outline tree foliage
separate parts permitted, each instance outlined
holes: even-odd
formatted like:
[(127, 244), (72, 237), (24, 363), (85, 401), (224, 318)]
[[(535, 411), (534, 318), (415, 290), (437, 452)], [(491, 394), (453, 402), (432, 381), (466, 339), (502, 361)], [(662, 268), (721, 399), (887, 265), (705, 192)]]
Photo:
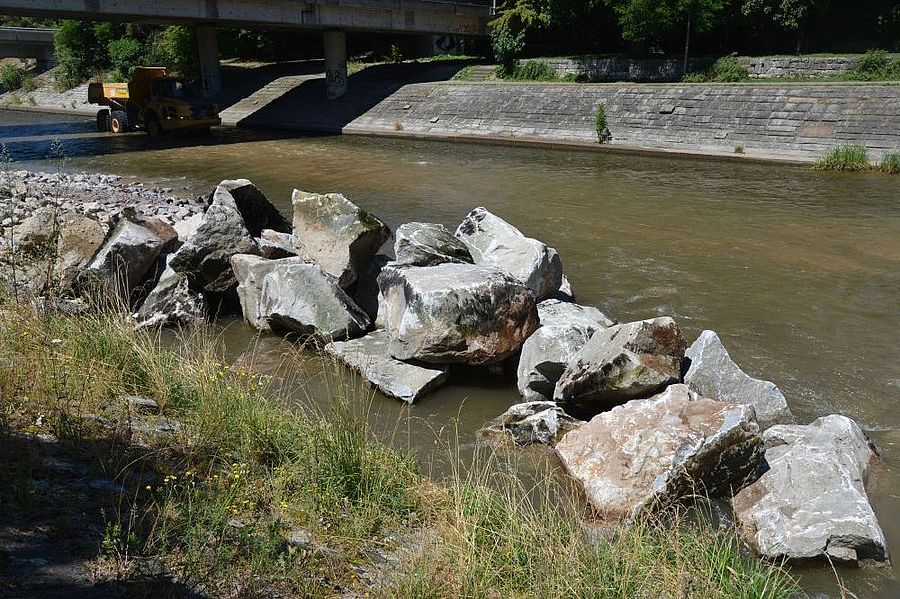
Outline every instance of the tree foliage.
[(164, 27), (128, 24), (98, 23), (66, 20), (61, 22), (57, 30), (55, 41), (57, 58), (62, 70), (58, 80), (62, 87), (71, 87), (89, 78), (107, 73), (110, 78), (116, 80), (127, 80), (138, 65), (164, 66), (176, 73), (188, 77), (197, 76), (198, 52), (193, 28), (182, 26), (170, 26)]
[(690, 20), (692, 30), (701, 32), (710, 30), (724, 9), (725, 0), (603, 0), (606, 4), (612, 8), (618, 20), (623, 38), (628, 41), (637, 42), (659, 42), (671, 34), (687, 26)]

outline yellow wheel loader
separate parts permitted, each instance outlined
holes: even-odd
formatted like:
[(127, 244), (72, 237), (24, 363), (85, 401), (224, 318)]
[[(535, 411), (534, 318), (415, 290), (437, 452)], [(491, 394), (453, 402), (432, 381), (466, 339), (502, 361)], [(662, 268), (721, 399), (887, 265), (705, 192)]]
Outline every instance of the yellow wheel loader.
[(188, 97), (185, 91), (185, 80), (171, 76), (167, 69), (162, 67), (140, 67), (135, 70), (130, 83), (90, 83), (88, 91), (89, 103), (106, 107), (97, 112), (97, 129), (102, 132), (124, 133), (133, 130), (143, 130), (153, 137), (175, 131), (187, 131), (208, 132), (210, 128), (221, 124), (218, 106), (208, 100)]

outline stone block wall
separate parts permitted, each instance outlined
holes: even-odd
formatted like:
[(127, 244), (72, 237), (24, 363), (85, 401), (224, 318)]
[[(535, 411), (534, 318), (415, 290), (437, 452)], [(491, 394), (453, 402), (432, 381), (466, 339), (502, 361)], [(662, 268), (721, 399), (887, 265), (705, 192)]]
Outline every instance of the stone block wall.
[[(683, 60), (679, 58), (650, 59), (598, 58), (549, 58), (540, 60), (550, 65), (560, 77), (569, 75), (593, 82), (641, 81), (646, 82), (676, 82), (682, 79)], [(857, 58), (852, 56), (834, 57), (737, 57), (748, 70), (752, 79), (767, 79), (783, 77), (823, 77), (838, 76), (849, 71)], [(716, 60), (711, 57), (698, 57), (690, 60), (690, 72), (698, 72), (709, 68)]]
[(441, 138), (463, 138), (568, 143), (596, 143), (595, 114), (598, 105), (604, 105), (614, 145), (648, 149), (716, 154), (733, 154), (738, 147), (749, 156), (814, 162), (835, 145), (856, 144), (867, 147), (871, 160), (879, 160), (884, 153), (900, 151), (900, 86), (895, 85), (651, 84), (507, 84), (442, 82), (404, 85), (342, 128), (345, 132), (402, 134)]
[[(592, 82), (614, 82), (618, 81), (663, 82), (681, 81), (684, 61), (679, 58), (651, 59), (595, 58), (568, 59), (564, 58), (551, 58), (549, 59), (538, 59), (550, 65), (560, 77), (573, 76)], [(695, 72), (704, 70), (713, 63), (714, 59), (701, 57), (690, 60), (690, 69)]]
[(857, 58), (849, 56), (837, 57), (812, 57), (795, 56), (791, 57), (739, 57), (739, 61), (748, 69), (751, 78), (760, 79), (791, 77), (833, 77), (843, 75), (852, 69)]

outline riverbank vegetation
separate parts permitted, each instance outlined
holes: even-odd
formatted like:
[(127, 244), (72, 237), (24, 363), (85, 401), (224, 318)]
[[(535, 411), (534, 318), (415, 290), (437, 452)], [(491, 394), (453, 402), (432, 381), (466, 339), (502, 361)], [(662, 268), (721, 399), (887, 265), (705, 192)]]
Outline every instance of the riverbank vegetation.
[[(297, 381), (298, 364), (310, 359), (299, 351), (289, 353), (273, 378), (254, 373), (252, 355), (233, 367), (225, 363), (221, 341), (212, 329), (193, 329), (162, 337), (134, 329), (125, 313), (107, 304), (87, 307), (84, 312), (62, 311), (5, 292), (0, 299), (0, 442), (12, 465), (0, 475), (3, 509), (38, 514), (41, 502), (53, 513), (100, 512), (103, 524), (92, 566), (96, 580), (114, 579), (123, 584), (145, 575), (147, 562), (192, 590), (213, 596), (268, 596), (277, 592), (300, 596), (334, 596), (349, 590), (360, 596), (415, 597), (633, 596), (690, 592), (703, 597), (789, 597), (797, 585), (783, 568), (743, 556), (732, 533), (693, 522), (677, 515), (587, 537), (580, 523), (585, 512), (576, 494), (551, 474), (541, 475), (536, 485), (522, 483), (505, 462), (487, 455), (476, 468), (456, 461), (449, 478), (436, 482), (423, 475), (423, 464), (390, 444), (392, 435), (372, 429), (365, 417), (372, 396), (332, 364), (322, 363), (315, 377)], [(60, 490), (39, 482), (39, 456), (32, 446), (50, 441), (73, 463), (81, 463), (115, 481), (119, 496), (104, 504), (72, 503), (62, 510), (52, 505)], [(314, 409), (302, 399), (310, 385), (327, 388), (335, 403), (329, 410)], [(65, 539), (67, 528), (60, 523), (53, 534)]]
[(887, 153), (878, 164), (871, 164), (866, 148), (858, 145), (842, 145), (831, 149), (828, 153), (813, 166), (814, 170), (859, 172), (878, 171), (888, 174), (900, 174), (900, 153)]

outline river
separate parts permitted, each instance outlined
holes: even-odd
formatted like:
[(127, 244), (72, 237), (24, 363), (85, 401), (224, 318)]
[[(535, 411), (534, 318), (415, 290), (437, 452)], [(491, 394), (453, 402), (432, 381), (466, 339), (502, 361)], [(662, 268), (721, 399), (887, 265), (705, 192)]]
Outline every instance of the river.
[[(266, 132), (220, 131), (200, 142), (184, 139), (154, 142), (141, 135), (94, 135), (91, 119), (0, 111), (0, 141), (6, 141), (14, 157), (37, 169), (53, 137), (62, 138), (66, 169), (115, 173), (166, 184), (185, 193), (205, 194), (221, 179), (244, 177), (256, 183), (277, 206), (289, 214), (291, 189), (343, 193), (393, 227), (411, 220), (441, 222), (452, 228), (475, 206), (484, 206), (559, 250), (579, 303), (594, 305), (621, 322), (665, 315), (676, 317), (690, 343), (703, 328), (716, 329), (735, 361), (753, 375), (777, 382), (800, 422), (837, 412), (858, 420), (884, 454), (867, 488), (891, 550), (900, 550), (900, 178), (877, 174), (819, 173), (803, 167), (737, 162), (361, 137), (304, 137)], [(481, 425), (518, 399), (512, 380), (487, 372), (467, 373), (407, 410), (414, 420), (397, 424), (418, 452), (434, 443), (433, 429), (452, 428), (467, 444)], [(849, 590), (861, 597), (899, 597), (900, 587), (892, 566), (839, 570)], [(253, 343), (274, 359), (285, 350), (284, 342), (270, 337), (255, 342), (252, 332), (235, 321), (222, 328), (231, 353), (237, 356)], [(807, 588), (837, 595), (833, 575), (827, 567), (797, 568)], [(396, 401), (375, 397), (371, 411), (398, 422), (408, 414)]]

